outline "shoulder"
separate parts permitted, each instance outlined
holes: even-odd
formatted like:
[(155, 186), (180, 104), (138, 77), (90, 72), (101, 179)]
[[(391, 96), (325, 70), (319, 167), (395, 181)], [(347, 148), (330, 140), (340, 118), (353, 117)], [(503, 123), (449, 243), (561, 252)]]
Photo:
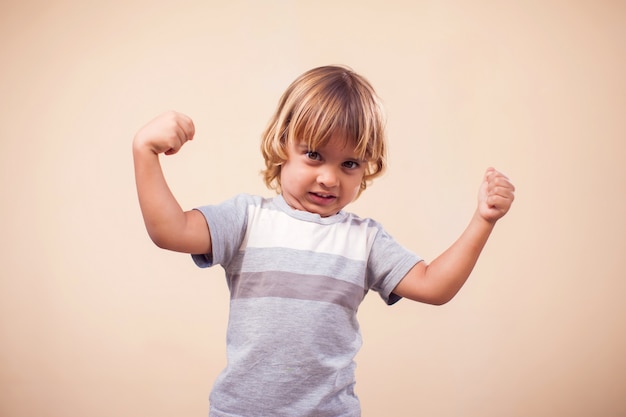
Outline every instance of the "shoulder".
[(376, 256), (378, 261), (384, 261), (392, 253), (398, 253), (405, 254), (410, 252), (391, 235), (379, 221), (369, 217), (361, 217), (352, 213), (347, 213), (345, 222), (350, 225), (350, 229), (359, 230), (366, 239), (370, 253)]
[(262, 206), (264, 199), (259, 196), (249, 194), (241, 193), (219, 203), (200, 206), (195, 208), (205, 216), (210, 227), (215, 226), (218, 222), (224, 224), (224, 227), (234, 227), (245, 222), (251, 207), (253, 208)]
[(252, 205), (260, 205), (266, 198), (261, 197), (261, 196), (244, 193), (240, 193), (235, 195), (225, 202), (231, 202), (235, 204)]
[(253, 195), (244, 193), (240, 193), (233, 196), (219, 203), (202, 207), (214, 207), (221, 210), (245, 210), (251, 206), (262, 206), (267, 199), (268, 199), (257, 195)]
[(381, 223), (372, 218), (368, 217), (362, 217), (356, 214), (349, 212), (344, 212), (345, 216), (342, 223), (350, 225), (352, 227), (370, 230), (370, 231), (375, 232), (384, 232), (384, 228)]

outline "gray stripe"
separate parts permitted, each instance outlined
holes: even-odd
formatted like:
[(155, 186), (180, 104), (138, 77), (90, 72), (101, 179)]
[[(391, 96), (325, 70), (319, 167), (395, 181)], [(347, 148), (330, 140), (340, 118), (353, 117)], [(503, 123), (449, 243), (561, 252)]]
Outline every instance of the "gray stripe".
[(265, 270), (290, 272), (297, 274), (311, 274), (341, 279), (345, 281), (350, 280), (352, 284), (358, 285), (362, 288), (365, 288), (366, 262), (349, 259), (338, 255), (284, 248), (246, 248), (245, 252), (240, 252), (234, 258), (228, 270), (233, 273), (251, 273)]
[(326, 276), (298, 274), (278, 271), (270, 271), (268, 272), (246, 272), (231, 277), (231, 295), (232, 299), (241, 298), (275, 297), (326, 302), (336, 304), (347, 308), (351, 310), (356, 311), (366, 292), (362, 287)]

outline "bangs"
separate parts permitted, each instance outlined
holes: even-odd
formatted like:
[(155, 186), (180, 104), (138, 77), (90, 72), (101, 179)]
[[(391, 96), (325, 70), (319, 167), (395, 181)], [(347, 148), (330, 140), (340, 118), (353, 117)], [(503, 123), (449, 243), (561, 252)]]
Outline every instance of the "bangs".
[(368, 164), (361, 186), (362, 192), (372, 179), (381, 175), (386, 167), (386, 150), (385, 117), (383, 107), (373, 88), (365, 78), (357, 74), (347, 67), (335, 66), (325, 66), (313, 69), (301, 75), (290, 85), (281, 97), (277, 108), (262, 136), (261, 151), (265, 161), (265, 169), (262, 171), (266, 185), (279, 191), (281, 167), (288, 158), (287, 145), (291, 143), (303, 143), (312, 151), (324, 146), (331, 140), (344, 140), (344, 145), (353, 146), (357, 157)]
[(300, 100), (293, 104), (292, 111), (288, 118), (287, 133), (288, 140), (304, 143), (312, 150), (325, 145), (332, 138), (342, 138), (346, 145), (353, 145), (359, 158), (366, 160), (375, 160), (381, 157), (384, 151), (383, 138), (384, 122), (381, 116), (381, 107), (373, 94), (363, 85), (354, 83), (349, 75), (342, 73), (322, 84), (317, 83), (311, 87), (307, 93), (300, 95)]

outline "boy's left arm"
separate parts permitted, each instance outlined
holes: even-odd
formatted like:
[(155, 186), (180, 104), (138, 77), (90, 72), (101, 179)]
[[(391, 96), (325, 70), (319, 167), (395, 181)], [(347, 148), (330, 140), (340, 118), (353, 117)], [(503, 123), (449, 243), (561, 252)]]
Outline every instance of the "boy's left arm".
[(451, 300), (461, 288), (469, 276), (498, 219), (507, 213), (514, 199), (515, 188), (507, 177), (493, 168), (489, 168), (486, 172), (479, 191), (478, 206), (469, 224), (457, 241), (428, 265), (424, 262), (417, 263), (399, 283), (393, 292), (399, 296), (430, 304), (441, 305)]

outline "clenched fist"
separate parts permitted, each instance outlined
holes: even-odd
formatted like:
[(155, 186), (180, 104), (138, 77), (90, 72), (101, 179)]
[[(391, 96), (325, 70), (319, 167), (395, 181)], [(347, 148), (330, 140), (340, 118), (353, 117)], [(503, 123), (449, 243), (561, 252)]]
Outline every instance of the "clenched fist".
[(149, 150), (156, 154), (163, 153), (167, 155), (171, 155), (177, 153), (182, 146), (188, 141), (193, 139), (195, 133), (195, 129), (192, 119), (183, 114), (173, 111), (169, 111), (155, 118), (138, 131), (133, 140), (133, 150), (138, 151)]
[(493, 168), (489, 168), (486, 172), (479, 191), (478, 200), (478, 212), (487, 222), (494, 223), (508, 212), (514, 199), (514, 194), (515, 188), (508, 177)]

